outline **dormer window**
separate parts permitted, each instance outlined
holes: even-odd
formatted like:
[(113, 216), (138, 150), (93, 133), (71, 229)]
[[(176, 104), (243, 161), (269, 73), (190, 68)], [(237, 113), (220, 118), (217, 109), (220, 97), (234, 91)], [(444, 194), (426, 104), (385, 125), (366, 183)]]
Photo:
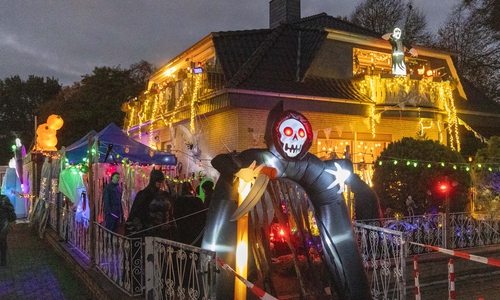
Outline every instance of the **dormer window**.
[(353, 76), (362, 75), (391, 74), (391, 54), (369, 50), (357, 48), (353, 48)]

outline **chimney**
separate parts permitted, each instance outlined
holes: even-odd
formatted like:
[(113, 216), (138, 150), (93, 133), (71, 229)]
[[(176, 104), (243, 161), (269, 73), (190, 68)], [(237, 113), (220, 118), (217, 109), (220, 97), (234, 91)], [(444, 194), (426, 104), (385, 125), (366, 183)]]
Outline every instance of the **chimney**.
[(270, 0), (270, 28), (273, 29), (279, 26), (283, 22), (287, 22), (285, 23), (296, 21), (301, 19), (300, 0)]

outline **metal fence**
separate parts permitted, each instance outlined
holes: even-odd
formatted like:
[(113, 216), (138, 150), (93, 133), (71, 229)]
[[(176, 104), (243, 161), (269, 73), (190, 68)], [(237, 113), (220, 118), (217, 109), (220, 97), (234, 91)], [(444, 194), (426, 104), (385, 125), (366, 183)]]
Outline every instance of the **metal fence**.
[(154, 260), (146, 260), (146, 299), (160, 299), (216, 299), (215, 279), (216, 273), (216, 253), (212, 251), (156, 237), (145, 237), (145, 252), (146, 257), (151, 257), (147, 255), (153, 254)]
[[(413, 216), (408, 216), (400, 218), (376, 220), (363, 220), (359, 222), (375, 226), (403, 232), (405, 241), (423, 244), (450, 249), (470, 248), (498, 244), (500, 244), (500, 220), (476, 213), (450, 213), (447, 219), (444, 214), (432, 214)], [(410, 244), (404, 256), (425, 253), (433, 250)]]
[[(95, 222), (95, 267), (111, 282), (127, 294), (131, 296), (145, 295), (147, 299), (215, 299), (215, 275), (216, 265), (215, 252), (184, 244), (160, 238), (146, 237), (133, 238), (120, 235), (110, 231)], [(90, 260), (90, 235), (89, 220), (80, 216), (76, 216), (74, 211), (59, 207), (49, 202), (48, 207), (48, 225), (58, 232), (60, 238), (70, 244)]]
[(403, 233), (399, 231), (353, 222), (354, 231), (358, 241), (364, 264), (370, 284), (373, 299), (382, 299), (399, 300), (406, 299), (406, 286), (405, 273), (406, 267), (405, 254), (407, 246), (405, 242)]
[[(144, 295), (149, 299), (215, 299), (215, 276), (216, 265), (214, 252), (159, 238), (131, 238), (119, 235), (107, 230), (99, 224), (95, 224), (96, 241), (95, 254), (96, 267), (112, 282), (126, 293), (132, 296)], [(365, 220), (353, 223), (366, 271), (369, 277), (373, 299), (405, 299), (405, 258), (417, 254), (425, 253), (431, 250), (410, 243), (413, 242), (451, 249), (466, 248), (496, 244), (500, 244), (500, 221), (469, 213), (451, 213), (448, 219), (442, 214), (413, 216), (395, 219)], [(58, 207), (54, 204), (48, 202), (48, 224), (58, 232), (60, 237), (79, 250), (86, 256), (90, 258), (90, 243), (89, 220), (76, 216), (74, 211)], [(152, 261), (146, 260), (152, 256)]]

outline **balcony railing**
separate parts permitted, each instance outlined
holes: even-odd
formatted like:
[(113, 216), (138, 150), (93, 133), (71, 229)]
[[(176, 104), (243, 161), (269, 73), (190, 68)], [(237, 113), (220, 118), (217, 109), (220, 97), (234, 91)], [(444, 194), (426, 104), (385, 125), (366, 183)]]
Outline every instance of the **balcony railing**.
[(374, 101), (377, 105), (394, 106), (403, 109), (407, 106), (436, 108), (441, 110), (445, 110), (450, 107), (454, 107), (453, 102), (452, 87), (448, 81), (437, 81), (432, 78), (387, 75), (382, 74), (380, 75), (366, 75), (360, 78), (356, 81), (356, 85), (360, 91)]

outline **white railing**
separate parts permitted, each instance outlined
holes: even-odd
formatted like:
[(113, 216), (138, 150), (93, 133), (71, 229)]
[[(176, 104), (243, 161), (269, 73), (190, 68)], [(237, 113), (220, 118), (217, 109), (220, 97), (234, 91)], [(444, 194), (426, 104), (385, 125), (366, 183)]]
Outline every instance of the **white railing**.
[(95, 223), (96, 240), (95, 257), (96, 268), (113, 283), (124, 292), (131, 296), (142, 295), (144, 287), (144, 264), (143, 259), (148, 256), (144, 254), (142, 238), (130, 238), (111, 232), (99, 224)]
[[(215, 253), (207, 250), (159, 238), (128, 238), (109, 231), (100, 225), (95, 223), (96, 239), (95, 256), (96, 266), (107, 278), (126, 293), (132, 296), (145, 295), (145, 291), (154, 295), (154, 299), (215, 299)], [(500, 244), (500, 220), (484, 218), (477, 214), (465, 213), (451, 213), (448, 219), (442, 214), (412, 216), (394, 219), (370, 220), (363, 220), (353, 223), (354, 229), (362, 254), (364, 264), (368, 274), (374, 299), (405, 299), (405, 258), (413, 255), (432, 251), (425, 248), (413, 245), (412, 242), (451, 249), (475, 247), (496, 244)], [(57, 230), (60, 236), (90, 259), (90, 243), (89, 220), (82, 218), (75, 220), (75, 211), (59, 208), (48, 202), (48, 225)], [(154, 257), (154, 261), (147, 261), (145, 257)]]
[(408, 244), (405, 242), (403, 233), (399, 231), (354, 222), (353, 226), (361, 253), (370, 284), (372, 297), (374, 299), (401, 300), (406, 299), (406, 281), (405, 277), (406, 269), (405, 253)]
[[(362, 220), (359, 222), (402, 232), (406, 241), (451, 249), (455, 249), (477, 247), (496, 244), (500, 244), (500, 220), (497, 218), (489, 218), (484, 215), (473, 213), (459, 212), (461, 213), (450, 213), (447, 219), (444, 214), (432, 214), (413, 216), (406, 216), (401, 218), (376, 220)], [(429, 252), (433, 250), (410, 244), (405, 256)], [(444, 229), (447, 227), (445, 220), (449, 223), (448, 230)], [(447, 243), (446, 236), (450, 237)]]
[(478, 214), (462, 213), (450, 213), (450, 229), (451, 244), (449, 249), (466, 248), (490, 245), (495, 244), (500, 244), (500, 220), (497, 218), (487, 218)]
[(161, 299), (216, 299), (215, 281), (216, 269), (216, 253), (212, 251), (156, 237), (145, 237), (146, 258), (151, 253), (155, 254), (153, 260), (146, 260), (146, 295), (153, 295), (152, 299), (158, 300)]

